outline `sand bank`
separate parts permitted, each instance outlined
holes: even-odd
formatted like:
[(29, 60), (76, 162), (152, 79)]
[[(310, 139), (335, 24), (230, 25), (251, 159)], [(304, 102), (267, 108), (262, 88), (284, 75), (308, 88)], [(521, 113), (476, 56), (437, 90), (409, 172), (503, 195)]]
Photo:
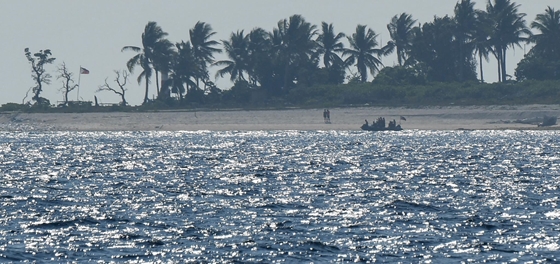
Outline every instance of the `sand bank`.
[[(404, 116), (407, 121), (400, 121), (404, 129), (434, 130), (479, 129), (537, 129), (537, 125), (531, 124), (515, 123), (516, 120), (541, 118), (546, 115), (551, 116), (560, 116), (560, 105), (521, 105), (517, 106), (458, 106), (413, 108), (403, 107), (392, 108), (382, 107), (331, 108), (331, 124), (325, 124), (322, 116), (323, 109), (256, 110), (192, 111), (130, 112), (95, 113), (0, 113), (0, 130), (6, 131), (13, 130), (93, 131), (152, 131), (161, 130), (165, 131), (228, 130), (360, 130), (360, 126), (366, 118), (370, 122), (381, 116), (385, 117), (387, 121), (395, 119), (399, 122), (399, 117)], [(556, 129), (560, 127), (554, 126), (544, 129)]]

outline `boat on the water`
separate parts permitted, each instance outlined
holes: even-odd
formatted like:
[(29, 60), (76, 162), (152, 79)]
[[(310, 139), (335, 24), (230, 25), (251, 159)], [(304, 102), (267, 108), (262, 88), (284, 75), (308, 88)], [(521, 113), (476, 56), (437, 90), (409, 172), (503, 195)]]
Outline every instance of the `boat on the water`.
[(381, 117), (380, 117), (370, 125), (366, 119), (364, 124), (361, 127), (362, 130), (371, 131), (399, 131), (403, 130), (400, 124), (397, 124), (395, 120), (389, 121), (388, 125), (386, 127), (385, 124), (385, 118)]

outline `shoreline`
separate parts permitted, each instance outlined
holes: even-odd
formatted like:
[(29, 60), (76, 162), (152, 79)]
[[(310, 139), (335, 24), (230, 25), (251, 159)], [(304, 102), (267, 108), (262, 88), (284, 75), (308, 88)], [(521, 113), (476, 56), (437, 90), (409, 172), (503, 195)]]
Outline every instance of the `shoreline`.
[[(368, 107), (330, 108), (331, 116), (331, 124), (325, 124), (322, 115), (323, 109), (241, 110), (195, 110), (144, 112), (101, 112), (79, 113), (0, 113), (0, 131), (165, 131), (193, 131), (204, 130), (217, 131), (240, 130), (354, 130), (361, 131), (360, 127), (366, 118), (370, 123), (378, 117), (385, 117), (387, 121), (395, 119), (406, 130), (503, 130), (507, 129), (520, 130), (560, 130), (560, 126), (539, 127), (535, 124), (516, 123), (520, 120), (536, 120), (545, 116), (560, 116), (560, 105), (490, 105), (488, 106), (458, 106), (408, 107)], [(400, 120), (400, 116), (406, 117), (406, 121)]]

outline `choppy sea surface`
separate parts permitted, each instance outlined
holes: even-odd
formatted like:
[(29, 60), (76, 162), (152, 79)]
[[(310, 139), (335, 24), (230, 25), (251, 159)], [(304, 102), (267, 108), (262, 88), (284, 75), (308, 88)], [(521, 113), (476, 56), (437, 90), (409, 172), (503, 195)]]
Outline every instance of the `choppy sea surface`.
[(34, 261), (39, 262), (208, 262), (213, 263), (292, 262), (400, 262), (407, 263), (560, 262), (560, 210), (558, 206), (560, 191), (559, 133), (536, 131), (408, 131), (396, 132), (328, 131), (240, 131), (218, 132), (203, 131), (199, 132), (0, 132), (0, 262)]

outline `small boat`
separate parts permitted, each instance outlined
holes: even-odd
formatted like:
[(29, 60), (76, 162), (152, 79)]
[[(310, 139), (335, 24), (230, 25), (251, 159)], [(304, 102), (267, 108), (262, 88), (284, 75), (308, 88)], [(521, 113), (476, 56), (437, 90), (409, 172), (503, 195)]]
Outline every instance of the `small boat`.
[(370, 131), (399, 131), (403, 130), (400, 124), (396, 124), (396, 120), (390, 121), (389, 120), (388, 126), (385, 126), (385, 118), (381, 117), (370, 125), (369, 125), (367, 120), (364, 120), (367, 122), (361, 126), (362, 131), (363, 130)]

